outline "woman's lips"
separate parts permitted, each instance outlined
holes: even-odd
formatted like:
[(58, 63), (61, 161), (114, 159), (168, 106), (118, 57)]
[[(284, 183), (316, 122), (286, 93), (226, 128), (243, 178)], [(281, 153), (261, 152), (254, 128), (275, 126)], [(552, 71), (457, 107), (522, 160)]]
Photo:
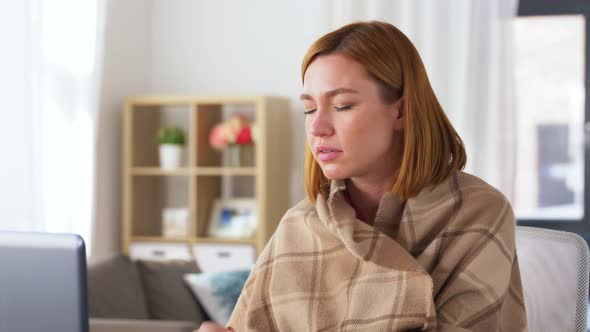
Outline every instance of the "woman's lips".
[(329, 151), (325, 152), (319, 152), (318, 154), (318, 158), (322, 161), (328, 161), (333, 159), (340, 155), (343, 152), (341, 151)]
[(318, 159), (325, 162), (333, 159), (339, 156), (342, 152), (343, 151), (339, 149), (331, 146), (325, 145), (318, 145), (315, 147), (315, 151)]

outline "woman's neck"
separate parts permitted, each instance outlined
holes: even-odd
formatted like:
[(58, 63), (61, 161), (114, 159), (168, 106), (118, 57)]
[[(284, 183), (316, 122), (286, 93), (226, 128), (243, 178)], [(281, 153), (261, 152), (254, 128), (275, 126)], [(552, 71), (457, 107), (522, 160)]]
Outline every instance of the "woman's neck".
[(355, 209), (358, 219), (372, 226), (376, 216), (382, 196), (391, 189), (391, 184), (393, 180), (387, 181), (382, 181), (375, 183), (371, 183), (350, 179), (346, 179), (347, 189), (347, 193), (351, 206)]

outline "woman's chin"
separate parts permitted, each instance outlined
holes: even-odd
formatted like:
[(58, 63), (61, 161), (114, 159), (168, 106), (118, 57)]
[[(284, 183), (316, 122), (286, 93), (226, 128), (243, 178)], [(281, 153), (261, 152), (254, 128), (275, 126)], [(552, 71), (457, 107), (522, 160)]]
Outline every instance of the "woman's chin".
[(330, 180), (339, 180), (346, 179), (348, 176), (343, 172), (332, 165), (328, 165), (323, 168), (323, 173), (326, 178)]

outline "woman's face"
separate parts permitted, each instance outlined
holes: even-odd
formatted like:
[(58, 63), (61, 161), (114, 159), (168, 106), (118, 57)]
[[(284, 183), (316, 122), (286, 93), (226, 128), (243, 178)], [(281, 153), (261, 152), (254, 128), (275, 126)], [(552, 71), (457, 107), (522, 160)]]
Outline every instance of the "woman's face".
[(305, 125), (307, 142), (315, 159), (322, 168), (324, 175), (329, 179), (344, 179), (348, 178), (382, 180), (392, 177), (394, 168), (398, 164), (401, 157), (401, 151), (403, 127), (403, 98), (391, 104), (385, 104), (379, 92), (379, 86), (369, 75), (361, 64), (345, 56), (338, 54), (330, 54), (317, 57), (309, 66), (305, 72), (303, 93), (301, 99), (304, 105), (306, 116)]

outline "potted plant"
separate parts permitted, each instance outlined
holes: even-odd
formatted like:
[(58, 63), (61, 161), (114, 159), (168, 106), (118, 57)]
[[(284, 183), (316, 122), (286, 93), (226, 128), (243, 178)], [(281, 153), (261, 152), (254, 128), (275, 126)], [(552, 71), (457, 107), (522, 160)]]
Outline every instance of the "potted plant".
[(164, 169), (172, 169), (180, 167), (182, 160), (182, 153), (185, 142), (185, 133), (180, 127), (163, 127), (158, 130), (157, 137), (159, 148), (159, 153), (160, 167)]

